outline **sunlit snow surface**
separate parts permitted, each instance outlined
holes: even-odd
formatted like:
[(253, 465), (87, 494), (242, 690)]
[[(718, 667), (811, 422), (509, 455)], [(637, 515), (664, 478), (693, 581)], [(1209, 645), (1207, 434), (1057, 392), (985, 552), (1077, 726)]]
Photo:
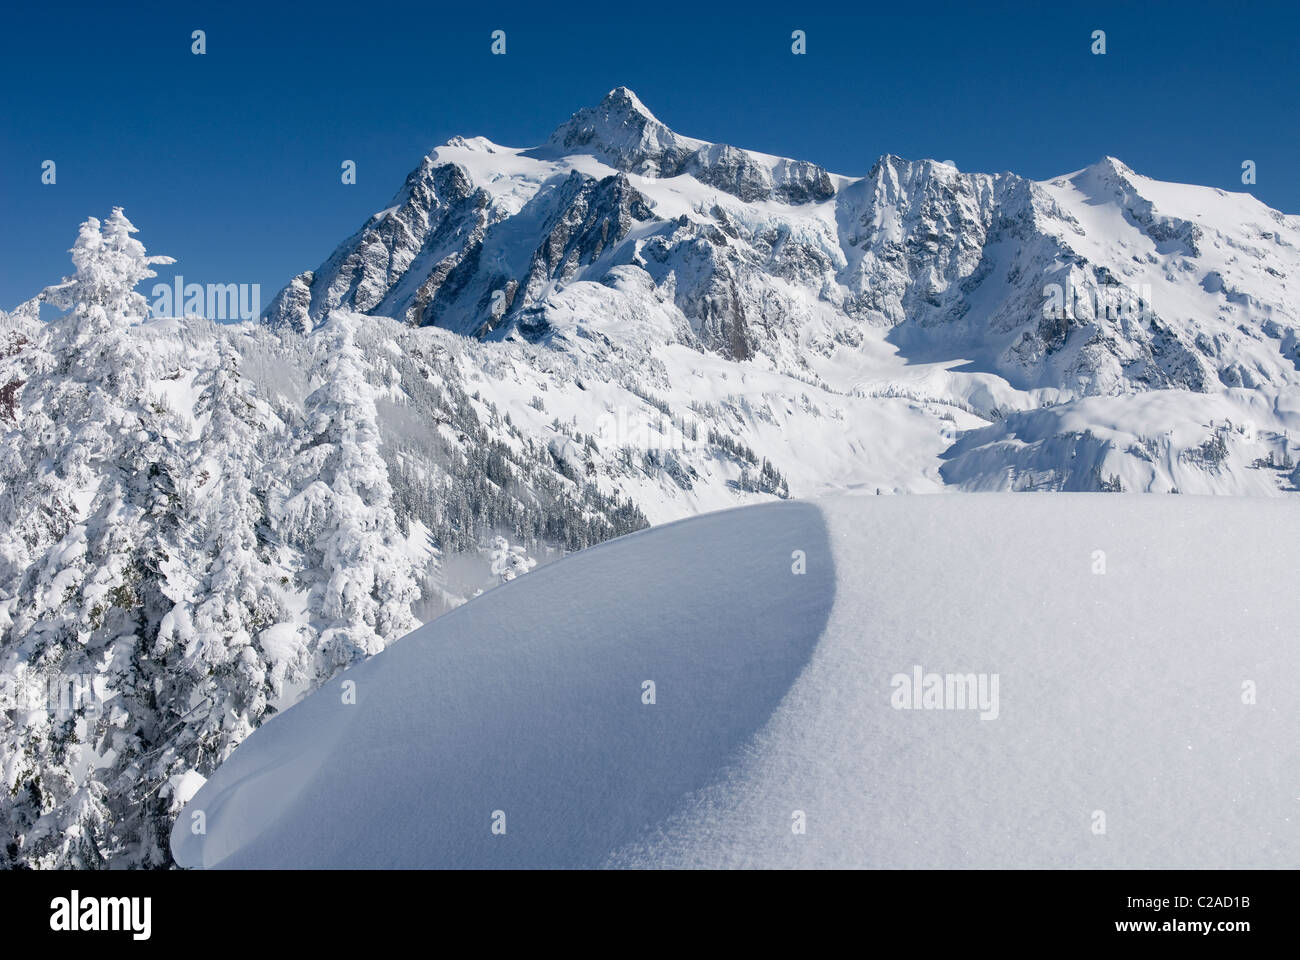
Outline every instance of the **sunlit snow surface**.
[[(1287, 500), (1062, 494), (843, 498), (811, 504), (777, 503), (701, 516), (610, 542), (522, 576), (433, 622), (335, 680), (255, 732), (200, 790), (176, 821), (172, 853), (185, 866), (257, 867), (800, 866), (921, 867), (1283, 867), (1300, 860), (1300, 651), (1292, 629), (1300, 512)], [(894, 709), (891, 677), (924, 672), (998, 675), (997, 718), (969, 709)], [(655, 681), (655, 703), (642, 702), (646, 680)], [(505, 814), (505, 834), (492, 832), (496, 810)], [(345, 703), (346, 680), (355, 683), (356, 704)]]

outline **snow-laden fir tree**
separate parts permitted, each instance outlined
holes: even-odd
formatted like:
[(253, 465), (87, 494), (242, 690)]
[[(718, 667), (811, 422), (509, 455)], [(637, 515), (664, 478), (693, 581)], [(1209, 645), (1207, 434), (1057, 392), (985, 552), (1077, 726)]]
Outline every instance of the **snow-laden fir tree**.
[(307, 561), (301, 575), (308, 588), (309, 607), (319, 638), (320, 669), (328, 675), (382, 649), (386, 638), (400, 635), (413, 625), (410, 609), (418, 594), (414, 565), (402, 547), (403, 535), (395, 520), (387, 468), (382, 457), (374, 388), (366, 381), (364, 360), (356, 341), (356, 318), (339, 312), (312, 334), (325, 345), (318, 372), (320, 383), (307, 398), (297, 451), (289, 467), (289, 493), (277, 510), (279, 527), (286, 539), (303, 544)]
[[(11, 514), (39, 518), (39, 524), (16, 523), (29, 563), (9, 593), (9, 633), (3, 669), (23, 678), (28, 689), (46, 690), (46, 699), (13, 712), (4, 743), (23, 745), (21, 758), (6, 758), (8, 820), (23, 830), (23, 862), (43, 866), (100, 866), (132, 839), (115, 832), (113, 812), (102, 801), (113, 790), (103, 782), (103, 756), (112, 754), (117, 768), (145, 753), (157, 731), (152, 716), (153, 687), (146, 664), (151, 637), (170, 605), (161, 568), (176, 530), (175, 478), (180, 469), (183, 428), (174, 415), (144, 391), (145, 362), (126, 331), (146, 317), (146, 302), (133, 288), (166, 258), (148, 257), (123, 212), (116, 208), (104, 224), (93, 218), (84, 223), (72, 252), (75, 274), (43, 293), (44, 300), (69, 310), (48, 329), (49, 368), (36, 372), (22, 390), (37, 401), (23, 404), (20, 428), (5, 433), (0, 454)], [(54, 698), (74, 682), (93, 689), (95, 695), (67, 704)]]
[[(262, 629), (288, 618), (283, 594), (275, 584), (285, 573), (267, 539), (266, 496), (274, 458), (283, 442), (283, 427), (242, 379), (238, 352), (223, 334), (217, 340), (213, 366), (195, 376), (198, 397), (194, 408), (203, 425), (190, 451), (183, 549), (168, 561), (167, 582), (184, 586), (175, 592), (173, 608), (162, 618), (150, 657), (159, 666), (157, 711), (167, 736), (142, 769), (134, 772), (150, 820), (149, 835), (162, 841), (181, 802), (173, 789), (189, 770), (207, 776), (266, 716), (278, 684), (257, 638)], [(157, 854), (164, 862), (168, 856), (162, 844)]]

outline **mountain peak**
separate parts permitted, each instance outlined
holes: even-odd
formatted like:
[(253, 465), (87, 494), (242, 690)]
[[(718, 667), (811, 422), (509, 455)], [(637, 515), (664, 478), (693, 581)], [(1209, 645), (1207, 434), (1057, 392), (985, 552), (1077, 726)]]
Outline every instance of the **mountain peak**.
[(1128, 165), (1114, 156), (1107, 155), (1079, 171), (1078, 173), (1111, 181), (1118, 179), (1124, 181), (1138, 175)]
[(1070, 182), (1078, 189), (1090, 195), (1129, 203), (1138, 195), (1139, 183), (1143, 178), (1117, 158), (1108, 155), (1073, 173), (1062, 176), (1053, 182)]
[(620, 85), (609, 92), (597, 105), (579, 110), (553, 132), (546, 143), (532, 152), (535, 156), (554, 157), (581, 154), (589, 154), (621, 171), (650, 176), (671, 175), (688, 155), (705, 143), (677, 135), (650, 112), (632, 90)]
[(656, 118), (630, 89), (622, 85), (611, 90), (597, 105), (577, 111), (551, 135), (546, 143), (524, 154), (533, 158), (551, 160), (577, 155), (589, 155), (623, 173), (663, 179), (686, 174), (748, 202), (768, 198), (790, 203), (828, 200), (836, 189), (828, 173), (816, 164), (776, 157), (679, 135)]
[(618, 113), (628, 115), (635, 115), (650, 122), (659, 123), (657, 119), (631, 89), (625, 86), (618, 86), (607, 93), (598, 106), (610, 113)]

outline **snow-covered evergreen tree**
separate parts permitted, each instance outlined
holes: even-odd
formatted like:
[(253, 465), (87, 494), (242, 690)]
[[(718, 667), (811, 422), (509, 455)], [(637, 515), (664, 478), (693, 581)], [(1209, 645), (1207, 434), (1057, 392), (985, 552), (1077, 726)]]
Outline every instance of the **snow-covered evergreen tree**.
[(386, 641), (412, 627), (411, 604), (418, 598), (414, 566), (402, 547), (403, 534), (394, 517), (387, 467), (382, 456), (374, 390), (365, 378), (365, 362), (357, 342), (357, 319), (339, 312), (313, 334), (325, 344), (317, 388), (307, 397), (298, 450), (290, 467), (291, 490), (279, 509), (279, 524), (288, 538), (303, 545), (309, 559), (302, 574), (309, 590), (309, 604), (319, 639), (320, 669), (325, 676), (381, 649)]
[(154, 832), (167, 830), (179, 803), (174, 787), (192, 770), (206, 776), (267, 716), (273, 691), (267, 659), (255, 640), (262, 629), (285, 616), (284, 603), (272, 584), (283, 574), (266, 542), (267, 446), (281, 435), (280, 426), (264, 403), (251, 392), (241, 376), (239, 354), (226, 336), (218, 339), (212, 368), (195, 377), (199, 392), (193, 412), (204, 422), (196, 443), (191, 444), (182, 548), (169, 562), (167, 582), (182, 585), (172, 598), (175, 605), (161, 620), (150, 658), (159, 665), (157, 712), (169, 736), (137, 778), (148, 798)]
[(153, 737), (151, 672), (146, 666), (150, 638), (170, 604), (160, 566), (175, 535), (175, 486), (183, 429), (176, 417), (143, 389), (144, 362), (126, 331), (145, 318), (146, 304), (133, 287), (166, 258), (148, 257), (123, 212), (117, 208), (103, 225), (93, 218), (84, 223), (72, 252), (75, 273), (43, 294), (44, 299), (69, 311), (50, 326), (47, 348), (52, 362), (24, 384), (22, 420), (0, 440), (0, 462), (10, 494), (9, 512), (39, 516), (39, 523), (18, 524), (30, 562), (10, 593), (9, 634), (4, 667), (24, 674), (32, 687), (63, 691), (72, 678), (89, 678), (95, 694), (64, 709), (48, 693), (43, 709), (15, 710), (11, 737), (24, 745), (23, 755), (6, 766), (12, 821), (27, 829), (22, 852), (26, 863), (43, 866), (102, 866), (115, 851), (105, 847), (131, 841), (105, 829), (116, 817), (103, 801), (112, 790), (101, 780), (106, 753), (119, 769), (147, 750)]

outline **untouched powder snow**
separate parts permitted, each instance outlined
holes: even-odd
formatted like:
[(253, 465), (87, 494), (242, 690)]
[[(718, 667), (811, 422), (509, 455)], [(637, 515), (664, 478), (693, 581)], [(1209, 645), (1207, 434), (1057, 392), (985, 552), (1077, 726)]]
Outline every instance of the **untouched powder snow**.
[[(706, 515), (611, 541), (517, 578), (416, 631), (264, 725), (200, 789), (176, 822), (171, 849), (184, 867), (801, 866), (933, 867), (1282, 867), (1300, 858), (1300, 710), (1300, 653), (1291, 630), (1300, 512), (1283, 500), (1059, 494), (1055, 496), (851, 497), (817, 503), (775, 503)], [(963, 708), (950, 685), (931, 709), (898, 708), (916, 670), (923, 675), (972, 675), (984, 702)], [(644, 703), (643, 682), (654, 681), (654, 703)]]
[[(183, 865), (264, 866), (589, 865), (671, 815), (684, 794), (706, 787), (729, 758), (756, 734), (803, 669), (826, 622), (834, 592), (826, 529), (815, 507), (785, 502), (756, 513), (719, 513), (655, 529), (587, 549), (485, 594), (397, 642), (390, 655), (358, 665), (258, 730), (215, 774), (173, 831), (173, 851)], [(506, 813), (506, 837), (479, 829), (498, 808)], [(790, 575), (793, 549), (807, 552), (808, 574)], [(207, 835), (195, 837), (190, 828), (193, 810), (205, 812)], [(643, 682), (655, 682), (655, 704), (643, 704)], [(355, 684), (355, 704), (345, 703), (345, 684)]]

